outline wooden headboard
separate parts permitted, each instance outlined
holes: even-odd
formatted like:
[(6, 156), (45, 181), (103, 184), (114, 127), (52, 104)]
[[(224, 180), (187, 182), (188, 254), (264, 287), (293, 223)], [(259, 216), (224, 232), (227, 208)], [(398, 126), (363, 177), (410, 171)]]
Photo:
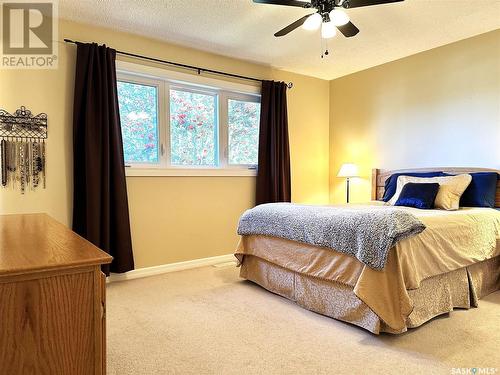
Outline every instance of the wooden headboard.
[[(424, 172), (441, 171), (451, 174), (455, 174), (479, 172), (496, 172), (500, 174), (500, 170), (483, 168), (469, 168), (465, 167), (457, 168), (449, 168), (427, 168), (411, 169), (395, 170), (373, 169), (372, 172), (372, 200), (381, 200), (384, 194), (384, 188), (386, 179), (390, 177), (392, 174), (397, 173)], [(500, 208), (500, 179), (497, 184), (495, 207)]]

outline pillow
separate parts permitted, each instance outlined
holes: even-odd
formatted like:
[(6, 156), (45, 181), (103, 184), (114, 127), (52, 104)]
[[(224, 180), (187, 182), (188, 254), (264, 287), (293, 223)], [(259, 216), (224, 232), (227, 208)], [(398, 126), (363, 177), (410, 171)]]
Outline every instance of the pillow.
[(434, 202), (440, 187), (439, 183), (408, 183), (404, 185), (404, 186), (398, 199), (395, 204), (395, 206), (402, 206), (413, 207), (421, 209), (430, 209), (434, 207)]
[(384, 202), (388, 202), (394, 195), (396, 191), (397, 185), (397, 180), (399, 176), (425, 177), (437, 177), (447, 175), (443, 172), (440, 171), (436, 172), (425, 172), (403, 173), (397, 173), (390, 176), (385, 182), (385, 186), (384, 195), (382, 199)]
[(497, 182), (500, 176), (495, 172), (478, 172), (476, 173), (471, 173), (472, 181), (462, 196), (460, 202), (460, 206), (467, 207), (486, 207), (495, 208), (495, 201)]
[(470, 183), (472, 179), (471, 175), (467, 174), (460, 174), (462, 175), (440, 177), (426, 178), (403, 176), (398, 177), (396, 192), (389, 202), (390, 205), (394, 205), (398, 199), (405, 184), (410, 182), (417, 183), (438, 183), (440, 186), (438, 193), (435, 200), (435, 207), (447, 210), (456, 210), (459, 208), (460, 198)]

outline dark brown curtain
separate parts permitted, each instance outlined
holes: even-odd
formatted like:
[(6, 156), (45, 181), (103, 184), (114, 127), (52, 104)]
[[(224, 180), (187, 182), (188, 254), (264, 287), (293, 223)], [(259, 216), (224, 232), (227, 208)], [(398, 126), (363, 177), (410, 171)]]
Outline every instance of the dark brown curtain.
[(100, 248), (112, 255), (114, 259), (110, 266), (103, 267), (103, 271), (109, 276), (109, 272), (125, 272), (134, 268), (130, 228), (120, 119), (119, 114), (115, 63), (116, 51), (105, 46), (78, 43), (75, 82), (73, 128), (74, 178), (74, 187), (73, 230)]
[(263, 81), (262, 85), (261, 102), (261, 109), (259, 143), (258, 168), (256, 190), (256, 204), (279, 202), (290, 202), (291, 196), (290, 160), (288, 130), (287, 105), (286, 91), (288, 86), (283, 82)]

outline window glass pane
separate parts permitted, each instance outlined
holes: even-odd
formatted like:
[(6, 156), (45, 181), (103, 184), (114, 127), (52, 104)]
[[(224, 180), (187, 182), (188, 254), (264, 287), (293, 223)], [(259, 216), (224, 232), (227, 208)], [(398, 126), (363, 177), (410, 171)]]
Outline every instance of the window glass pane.
[(259, 124), (260, 122), (260, 103), (228, 99), (228, 145), (229, 151), (228, 160), (229, 164), (238, 164), (257, 165), (258, 161)]
[(157, 110), (158, 96), (157, 87), (140, 84), (118, 81), (117, 85), (120, 116), (122, 132), (125, 161), (131, 163), (158, 163), (158, 125)]
[(170, 136), (171, 140), (170, 144), (171, 160), (171, 165), (191, 165), (214, 166), (218, 166), (217, 103), (217, 96), (215, 95), (179, 90), (181, 89), (170, 89)]

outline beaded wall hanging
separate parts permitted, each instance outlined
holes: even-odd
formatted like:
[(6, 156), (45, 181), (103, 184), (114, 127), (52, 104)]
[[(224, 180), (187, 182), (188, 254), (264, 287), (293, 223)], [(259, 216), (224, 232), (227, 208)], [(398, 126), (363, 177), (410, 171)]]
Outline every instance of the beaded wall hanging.
[(45, 139), (47, 139), (47, 115), (43, 113), (33, 116), (31, 112), (23, 106), (13, 114), (11, 114), (0, 108), (0, 158), (1, 186), (4, 188), (10, 187), (16, 189), (18, 188), (23, 195), (27, 190), (34, 190), (40, 186), (45, 188), (46, 182), (46, 156)]

